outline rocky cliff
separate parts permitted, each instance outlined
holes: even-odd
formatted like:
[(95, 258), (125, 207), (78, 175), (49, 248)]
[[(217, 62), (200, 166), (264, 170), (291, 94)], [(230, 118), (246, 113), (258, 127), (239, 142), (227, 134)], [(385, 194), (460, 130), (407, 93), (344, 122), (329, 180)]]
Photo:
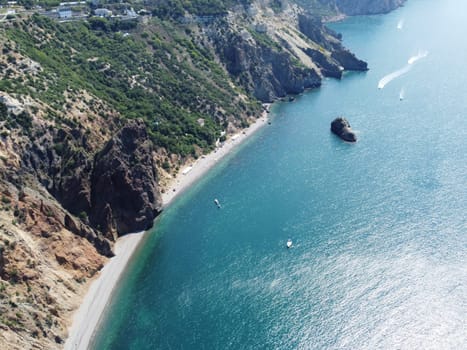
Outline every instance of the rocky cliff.
[[(79, 303), (88, 284), (112, 254), (113, 242), (118, 235), (148, 228), (160, 209), (160, 201), (154, 148), (143, 122), (138, 120), (121, 121), (117, 118), (104, 120), (108, 115), (83, 107), (82, 114), (76, 114), (71, 110), (67, 119), (44, 117), (48, 111), (39, 102), (24, 98), (15, 99), (3, 92), (0, 107), (0, 305), (0, 343), (11, 349), (36, 347), (49, 349), (60, 348), (67, 335), (68, 319)], [(72, 121), (80, 115), (80, 124)], [(87, 100), (85, 95), (75, 101)], [(108, 135), (110, 129), (115, 133), (112, 137)]]
[(277, 12), (272, 16), (268, 7), (257, 5), (251, 5), (246, 11), (239, 11), (212, 21), (206, 28), (206, 34), (220, 59), (225, 65), (227, 70), (237, 84), (263, 102), (269, 102), (289, 94), (297, 94), (302, 92), (306, 89), (315, 88), (321, 85), (322, 76), (341, 78), (343, 70), (353, 70), (364, 71), (368, 69), (366, 63), (358, 59), (342, 46), (339, 35), (325, 27), (320, 18), (315, 17), (296, 5), (286, 4), (282, 10)]
[(89, 207), (88, 212), (92, 226), (97, 227), (107, 235), (114, 233), (113, 237), (127, 233), (150, 229), (156, 216), (161, 210), (162, 204), (158, 184), (156, 165), (153, 154), (154, 149), (147, 133), (145, 124), (141, 121), (131, 120), (117, 133), (95, 157), (90, 182), (91, 193), (90, 202), (84, 204)]
[[(322, 83), (318, 71), (312, 68), (299, 66), (294, 64), (292, 56), (286, 52), (277, 50), (277, 48), (264, 45), (260, 42), (256, 41), (247, 33), (243, 37), (241, 33), (230, 32), (228, 35), (214, 38), (220, 57), (226, 65), (228, 71), (243, 87), (257, 98), (263, 102), (271, 102), (280, 97), (283, 97), (288, 94), (297, 94), (302, 92), (308, 88), (316, 88)], [(235, 41), (236, 45), (232, 45)]]
[[(24, 184), (17, 188), (2, 176), (0, 183), (1, 199), (0, 212), (0, 341), (3, 349), (27, 349), (31, 348), (48, 349), (61, 348), (67, 333), (67, 321), (73, 311), (78, 307), (88, 281), (102, 268), (107, 259), (104, 255), (111, 255), (111, 246), (108, 241), (99, 238), (97, 233), (73, 217), (39, 185), (36, 187)], [(83, 235), (88, 235), (87, 239), (80, 238)]]
[(153, 156), (154, 148), (148, 136), (145, 124), (141, 121), (131, 120), (103, 146), (102, 150), (97, 152), (87, 145), (87, 137), (84, 131), (78, 128), (62, 128), (46, 132), (30, 144), (22, 153), (22, 172), (36, 177), (64, 208), (81, 219), (81, 224), (73, 223), (70, 217), (67, 227), (73, 232), (85, 237), (91, 242), (105, 255), (111, 254), (108, 245), (102, 242), (103, 237), (113, 240), (119, 235), (148, 229), (161, 207), (161, 201), (157, 183), (156, 165)]
[(319, 43), (320, 47), (325, 47), (330, 54), (326, 55), (323, 51), (310, 48), (304, 50), (320, 68), (323, 75), (333, 77), (340, 78), (343, 70), (362, 71), (368, 70), (367, 63), (359, 59), (347, 49), (343, 47), (340, 41), (341, 36), (323, 25), (319, 19), (305, 15), (298, 16), (298, 26), (301, 32), (303, 33), (314, 42)]

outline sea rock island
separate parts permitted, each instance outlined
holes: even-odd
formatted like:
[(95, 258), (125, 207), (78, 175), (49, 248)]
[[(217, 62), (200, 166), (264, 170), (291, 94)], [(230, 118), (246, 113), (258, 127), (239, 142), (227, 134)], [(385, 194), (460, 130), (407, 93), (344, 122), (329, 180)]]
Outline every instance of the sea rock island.
[(350, 142), (356, 142), (357, 138), (354, 132), (353, 132), (349, 123), (346, 118), (341, 117), (337, 117), (339, 118), (334, 119), (332, 123), (331, 124), (331, 131), (345, 141)]

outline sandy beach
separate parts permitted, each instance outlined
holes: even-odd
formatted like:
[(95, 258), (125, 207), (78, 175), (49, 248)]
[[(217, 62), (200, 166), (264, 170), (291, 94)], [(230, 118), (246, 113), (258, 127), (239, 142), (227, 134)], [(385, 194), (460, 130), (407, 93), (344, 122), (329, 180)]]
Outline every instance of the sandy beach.
[(168, 187), (162, 195), (164, 207), (170, 204), (175, 197), (182, 193), (205, 174), (210, 169), (215, 166), (218, 162), (237, 146), (262, 127), (268, 123), (267, 113), (265, 111), (260, 119), (258, 119), (246, 129), (243, 130), (236, 134), (232, 135), (219, 147), (212, 152), (199, 158), (191, 164), (186, 164), (181, 170), (175, 178), (170, 181)]
[[(83, 350), (87, 349), (106, 306), (128, 262), (144, 236), (144, 232), (124, 235), (118, 239), (114, 250), (115, 254), (100, 272), (98, 277), (92, 282), (80, 307), (73, 316), (73, 322), (65, 346), (66, 350)], [(186, 164), (177, 175), (171, 181), (162, 196), (163, 206), (167, 206), (178, 196), (198, 180), (232, 150), (239, 145), (263, 126), (269, 122), (265, 111), (262, 116), (247, 128), (234, 135), (230, 135), (226, 141), (214, 151), (202, 157), (190, 164)]]
[(65, 349), (87, 349), (96, 327), (115, 287), (128, 262), (144, 235), (144, 232), (125, 235), (117, 240), (114, 250), (115, 255), (104, 267), (101, 271), (97, 279), (93, 281), (85, 297), (76, 313), (74, 314), (72, 328), (69, 329), (69, 336), (65, 344)]

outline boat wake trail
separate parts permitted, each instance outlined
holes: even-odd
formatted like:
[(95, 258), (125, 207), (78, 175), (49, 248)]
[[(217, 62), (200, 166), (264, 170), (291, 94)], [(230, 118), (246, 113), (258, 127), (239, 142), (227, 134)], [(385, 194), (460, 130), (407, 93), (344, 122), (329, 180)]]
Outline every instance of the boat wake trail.
[(427, 56), (428, 55), (428, 51), (420, 51), (418, 54), (410, 58), (409, 57), (408, 64), (412, 64), (421, 59)]
[(385, 76), (379, 81), (378, 85), (378, 89), (383, 89), (388, 83), (397, 78), (408, 72), (411, 68), (412, 66), (409, 64), (402, 68)]
[(400, 69), (385, 76), (379, 81), (378, 85), (378, 89), (383, 89), (388, 83), (406, 73), (409, 71), (414, 63), (428, 55), (428, 51), (420, 51), (417, 55), (410, 57), (408, 61), (406, 66)]

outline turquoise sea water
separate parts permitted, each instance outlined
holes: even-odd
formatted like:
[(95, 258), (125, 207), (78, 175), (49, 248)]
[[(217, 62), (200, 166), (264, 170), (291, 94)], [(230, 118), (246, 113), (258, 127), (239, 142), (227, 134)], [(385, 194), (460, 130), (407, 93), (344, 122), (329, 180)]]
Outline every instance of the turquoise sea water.
[[(462, 0), (409, 0), (403, 8), (384, 16), (356, 17), (331, 26), (343, 34), (345, 45), (370, 64), (368, 73), (348, 73), (342, 81), (326, 80), (321, 89), (304, 94), (294, 102), (274, 105), (271, 125), (266, 127), (199, 184), (164, 212), (130, 265), (94, 340), (93, 349), (466, 349), (467, 343), (467, 60), (467, 2)], [(359, 141), (354, 145), (341, 142), (329, 132), (330, 122), (338, 115), (345, 115), (358, 133)], [(378, 90), (379, 79), (406, 66), (409, 58), (428, 52), (404, 73)], [(294, 241), (293, 249), (284, 248), (288, 237)], [(223, 206), (219, 211), (213, 202), (217, 197)], [(398, 100), (404, 88), (404, 100)]]

